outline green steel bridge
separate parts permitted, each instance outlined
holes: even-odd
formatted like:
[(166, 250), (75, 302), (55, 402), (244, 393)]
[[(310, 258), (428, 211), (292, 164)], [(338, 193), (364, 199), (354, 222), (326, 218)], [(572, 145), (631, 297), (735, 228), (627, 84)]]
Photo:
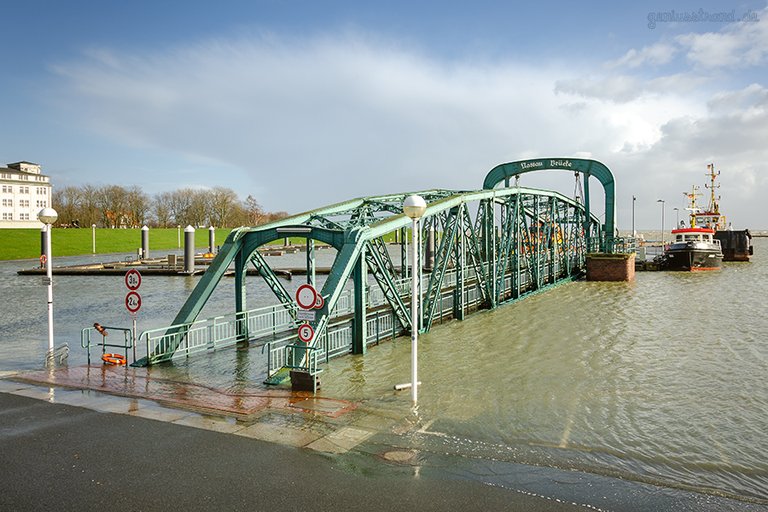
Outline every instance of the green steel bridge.
[[(490, 309), (584, 275), (588, 252), (616, 253), (622, 242), (616, 238), (614, 177), (606, 166), (594, 160), (566, 158), (544, 158), (499, 164), (486, 175), (481, 191), (426, 190), (418, 192), (428, 205), (417, 226), (421, 233), (417, 262), (409, 261), (408, 236), (413, 221), (403, 213), (403, 200), (412, 193), (365, 197), (327, 206), (255, 227), (243, 227), (233, 230), (169, 327), (143, 332), (136, 343), (146, 348), (146, 356), (134, 362), (134, 366), (146, 366), (236, 343), (264, 342), (267, 383), (279, 383), (293, 370), (314, 376), (323, 370), (319, 366), (330, 358), (345, 354), (364, 354), (369, 344), (410, 332), (411, 271), (422, 272), (418, 283), (421, 305), (417, 328), (424, 333), (443, 319), (461, 319), (475, 310)], [(288, 237), (306, 239), (307, 282), (315, 284), (315, 243), (325, 244), (336, 250), (335, 259), (320, 290), (322, 307), (309, 311), (301, 310), (261, 251), (267, 243)], [(552, 169), (572, 171), (584, 181), (583, 198), (570, 198), (556, 192), (511, 185), (511, 180), (521, 174)], [(202, 320), (196, 319), (225, 274), (235, 269), (235, 311), (231, 316)], [(254, 268), (276, 297), (278, 303), (268, 308), (247, 309), (247, 270)], [(590, 212), (589, 177), (596, 177), (604, 187), (605, 224)], [(297, 340), (297, 326), (309, 322), (313, 333), (306, 343)]]

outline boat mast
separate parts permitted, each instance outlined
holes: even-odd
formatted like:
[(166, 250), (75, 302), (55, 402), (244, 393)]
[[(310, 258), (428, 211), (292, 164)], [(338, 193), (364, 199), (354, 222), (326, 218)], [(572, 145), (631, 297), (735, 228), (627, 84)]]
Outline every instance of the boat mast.
[(705, 187), (710, 189), (710, 199), (708, 211), (709, 213), (719, 215), (719, 205), (718, 203), (720, 198), (719, 195), (716, 199), (715, 193), (715, 189), (720, 187), (720, 185), (715, 185), (715, 181), (716, 177), (720, 175), (720, 171), (715, 172), (713, 163), (707, 165), (708, 174), (706, 174), (710, 179), (710, 185), (705, 185)]
[(685, 209), (690, 212), (689, 216), (690, 222), (690, 227), (696, 227), (696, 214), (699, 213), (699, 209), (696, 204), (696, 197), (702, 194), (698, 193), (699, 187), (693, 184), (691, 193), (685, 192), (682, 193), (689, 199), (689, 206)]

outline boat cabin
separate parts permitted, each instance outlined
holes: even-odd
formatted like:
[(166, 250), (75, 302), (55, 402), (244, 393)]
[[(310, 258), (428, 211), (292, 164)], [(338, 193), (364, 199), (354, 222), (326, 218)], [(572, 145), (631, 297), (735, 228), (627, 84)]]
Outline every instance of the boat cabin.
[(677, 245), (677, 244), (692, 245), (701, 244), (720, 245), (720, 241), (712, 238), (715, 232), (714, 229), (696, 227), (694, 228), (684, 228), (672, 230), (672, 233), (674, 237), (672, 244)]

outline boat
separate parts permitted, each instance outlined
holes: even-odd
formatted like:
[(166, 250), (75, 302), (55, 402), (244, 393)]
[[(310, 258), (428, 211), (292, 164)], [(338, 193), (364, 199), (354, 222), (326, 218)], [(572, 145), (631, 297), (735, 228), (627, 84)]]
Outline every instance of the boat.
[(715, 185), (715, 178), (719, 173), (715, 174), (713, 164), (708, 164), (710, 181), (711, 198), (708, 207), (704, 209), (697, 206), (698, 187), (693, 186), (691, 193), (684, 193), (689, 201), (689, 225), (684, 221), (680, 221), (680, 226), (672, 230), (673, 240), (665, 247), (661, 262), (661, 267), (667, 270), (690, 271), (717, 270), (721, 268), (724, 257), (721, 241), (715, 234), (725, 227), (726, 218), (719, 211), (718, 197), (714, 195)]
[(667, 270), (688, 271), (696, 271), (717, 270), (721, 268), (723, 257), (720, 241), (714, 238), (715, 230), (710, 228), (694, 227), (683, 227), (672, 230), (673, 240), (665, 249), (662, 261), (662, 267)]
[(705, 208), (697, 208), (696, 200), (698, 188), (694, 186), (691, 193), (684, 193), (690, 201), (691, 221), (691, 227), (714, 229), (714, 238), (720, 242), (723, 257), (723, 261), (749, 261), (751, 255), (753, 255), (752, 236), (748, 229), (740, 230), (733, 230), (730, 223), (726, 221), (726, 216), (720, 213), (719, 204), (720, 197), (715, 195), (715, 190), (719, 188), (720, 184), (715, 184), (716, 178), (720, 175), (720, 171), (715, 171), (714, 164), (707, 164), (707, 175), (710, 181), (709, 185), (704, 186), (710, 190), (709, 205)]

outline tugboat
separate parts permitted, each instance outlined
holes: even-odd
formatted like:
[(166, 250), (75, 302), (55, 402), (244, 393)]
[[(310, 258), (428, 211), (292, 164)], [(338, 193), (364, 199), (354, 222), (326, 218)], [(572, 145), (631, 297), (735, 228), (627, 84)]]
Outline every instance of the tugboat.
[(708, 210), (702, 210), (696, 206), (697, 191), (698, 187), (694, 186), (691, 193), (685, 193), (690, 202), (690, 206), (686, 209), (690, 212), (690, 226), (685, 226), (685, 221), (681, 221), (680, 226), (672, 230), (673, 240), (665, 249), (661, 260), (662, 268), (667, 270), (688, 271), (715, 270), (720, 269), (724, 258), (720, 240), (715, 238), (716, 230), (725, 223), (725, 217), (719, 213), (719, 207), (714, 195), (714, 175), (713, 167), (710, 163), (709, 167), (711, 180), (712, 198)]
[(691, 204), (690, 208), (692, 221), (691, 227), (708, 228), (715, 230), (714, 238), (720, 242), (723, 255), (723, 261), (748, 261), (753, 252), (753, 247), (751, 243), (752, 236), (748, 229), (740, 230), (732, 230), (730, 223), (726, 223), (726, 217), (719, 212), (719, 201), (720, 197), (715, 195), (715, 189), (721, 186), (714, 183), (720, 171), (715, 172), (714, 164), (707, 164), (707, 175), (710, 179), (710, 185), (705, 185), (710, 191), (710, 197), (708, 206), (705, 210), (696, 208), (697, 187), (693, 187), (692, 193), (685, 193)]
[(663, 259), (663, 268), (667, 270), (692, 271), (717, 270), (721, 268), (723, 257), (719, 240), (713, 238), (715, 231), (710, 228), (705, 228), (693, 227), (683, 227), (672, 230), (673, 240), (665, 249)]

